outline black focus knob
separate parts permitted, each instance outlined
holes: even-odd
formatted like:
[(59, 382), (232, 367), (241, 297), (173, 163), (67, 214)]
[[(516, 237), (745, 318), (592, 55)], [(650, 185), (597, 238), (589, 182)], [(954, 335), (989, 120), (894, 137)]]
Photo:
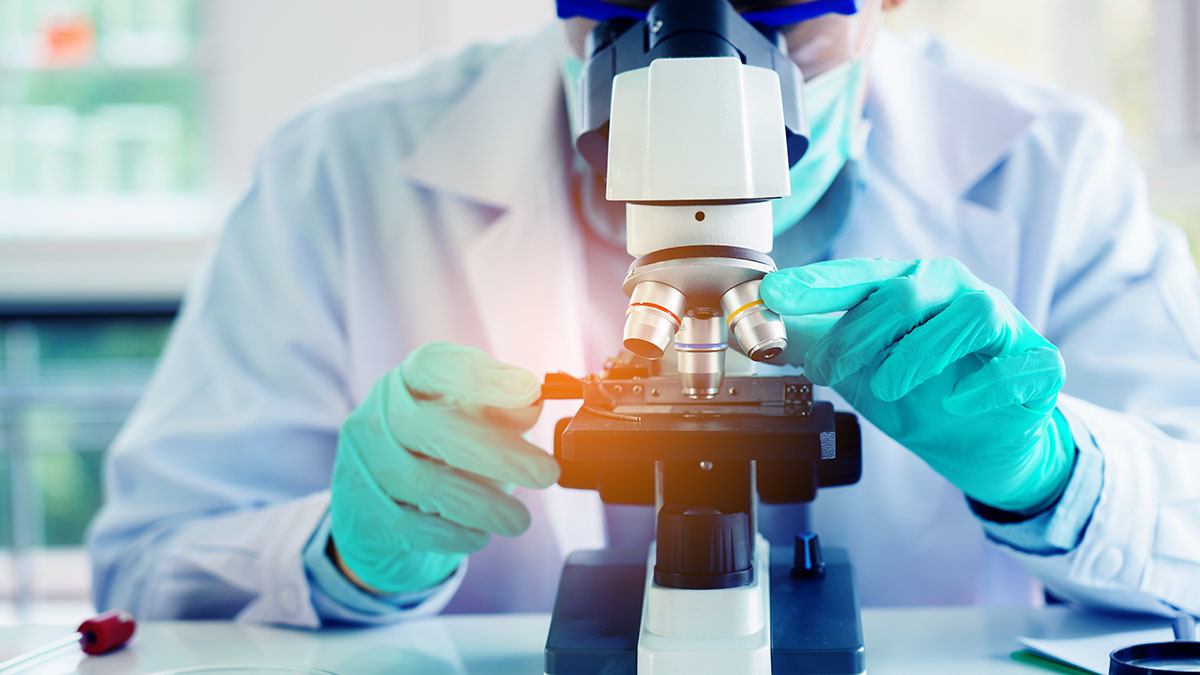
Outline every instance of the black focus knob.
[(822, 578), (825, 574), (825, 565), (822, 556), (819, 538), (815, 533), (803, 533), (796, 535), (794, 543), (794, 554), (792, 576), (798, 578)]
[(657, 526), (657, 543), (654, 582), (661, 586), (686, 589), (708, 589), (731, 588), (749, 585), (752, 580), (752, 554), (753, 538), (748, 514), (743, 512), (723, 513), (713, 508), (689, 508), (666, 506), (659, 512)]

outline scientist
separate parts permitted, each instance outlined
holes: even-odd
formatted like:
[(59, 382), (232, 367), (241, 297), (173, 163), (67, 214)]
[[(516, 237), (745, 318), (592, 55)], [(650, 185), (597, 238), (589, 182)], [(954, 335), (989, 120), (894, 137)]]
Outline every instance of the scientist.
[[(503, 45), (481, 45), (414, 70), (372, 77), (316, 104), (278, 132), (262, 153), (253, 185), (229, 218), (216, 252), (190, 291), (158, 372), (108, 457), (107, 502), (90, 531), (97, 605), (126, 607), (143, 618), (226, 618), (294, 625), (389, 622), (446, 611), (548, 610), (566, 553), (634, 537), (649, 519), (636, 509), (603, 507), (594, 493), (562, 490), (548, 448), (554, 422), (574, 407), (536, 406), (540, 373), (594, 371), (620, 346), (625, 266), (622, 213), (571, 147), (571, 100), (587, 18), (575, 18)], [(924, 40), (910, 44), (877, 29), (881, 14), (900, 0), (864, 0), (855, 15), (828, 14), (786, 28), (791, 56), (803, 72), (814, 146), (793, 171), (793, 195), (777, 205), (775, 259), (783, 269), (763, 281), (763, 300), (790, 323), (789, 363), (802, 366), (825, 396), (863, 417), (864, 478), (857, 486), (823, 492), (812, 514), (824, 539), (851, 548), (866, 605), (1038, 602), (1043, 585), (1062, 598), (1094, 606), (1163, 613), (1179, 608), (1200, 614), (1200, 285), (1181, 232), (1150, 213), (1143, 178), (1111, 115)], [(789, 536), (794, 511), (763, 509), (768, 537)], [(601, 16), (604, 2), (577, 2), (585, 16)]]

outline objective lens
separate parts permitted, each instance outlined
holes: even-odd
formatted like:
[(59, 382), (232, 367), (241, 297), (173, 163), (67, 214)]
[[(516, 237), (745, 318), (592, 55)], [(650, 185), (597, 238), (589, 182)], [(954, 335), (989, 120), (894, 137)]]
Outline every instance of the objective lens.
[(636, 355), (650, 359), (660, 359), (680, 326), (686, 303), (684, 295), (673, 287), (655, 281), (643, 281), (634, 287), (627, 310), (623, 336), (624, 347)]
[(739, 349), (753, 360), (759, 362), (771, 360), (783, 352), (787, 345), (786, 329), (780, 316), (766, 308), (759, 295), (760, 279), (741, 284), (727, 291), (721, 299), (721, 304), (728, 326)]
[(683, 320), (675, 341), (678, 368), (681, 378), (682, 393), (690, 398), (703, 399), (713, 398), (719, 393), (724, 373), (726, 343), (724, 323), (719, 315), (710, 310), (692, 310)]

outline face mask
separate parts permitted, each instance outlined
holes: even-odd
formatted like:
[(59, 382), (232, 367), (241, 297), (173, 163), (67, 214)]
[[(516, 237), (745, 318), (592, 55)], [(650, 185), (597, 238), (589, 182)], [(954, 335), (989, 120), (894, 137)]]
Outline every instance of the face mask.
[(863, 66), (861, 60), (852, 60), (823, 73), (804, 85), (803, 92), (810, 131), (810, 148), (790, 172), (791, 195), (775, 201), (773, 205), (774, 232), (776, 236), (788, 230), (806, 216), (827, 191), (848, 160), (859, 158), (865, 143), (865, 129), (861, 117), (861, 100)]
[[(791, 195), (775, 201), (773, 205), (774, 232), (776, 236), (788, 230), (808, 214), (829, 188), (847, 161), (860, 157), (865, 138), (865, 128), (862, 123), (860, 97), (863, 68), (861, 60), (852, 60), (825, 72), (804, 84), (803, 92), (810, 130), (810, 147), (804, 156), (790, 171)], [(568, 54), (561, 63), (569, 122), (573, 137), (579, 133), (578, 85), (583, 67), (582, 59)]]
[(577, 137), (583, 130), (579, 129), (580, 117), (579, 83), (582, 77), (583, 63), (579, 57), (572, 55), (566, 55), (561, 62), (561, 70), (564, 84), (569, 126), (572, 138)]

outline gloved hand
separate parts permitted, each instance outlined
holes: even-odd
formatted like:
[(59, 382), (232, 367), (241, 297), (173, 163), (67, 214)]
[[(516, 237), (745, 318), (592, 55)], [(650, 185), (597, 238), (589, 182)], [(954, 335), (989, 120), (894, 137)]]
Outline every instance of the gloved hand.
[(521, 437), (538, 419), (540, 382), (532, 373), (495, 361), (478, 349), (432, 342), (415, 351), (379, 381), (341, 428), (332, 481), (331, 536), (336, 560), (351, 579), (373, 591), (389, 594), (428, 589), (442, 582), (457, 568), (465, 554), (482, 549), (491, 533), (515, 537), (529, 528), (531, 516), (523, 504), (510, 495), (513, 484), (531, 488), (547, 488), (558, 480), (559, 468), (554, 458)]
[(957, 260), (842, 259), (779, 271), (764, 278), (760, 292), (766, 306), (785, 317), (790, 343), (783, 360), (801, 366), (813, 383), (832, 386), (870, 422), (916, 454), (972, 498), (998, 509), (1030, 513), (1050, 505), (1060, 494), (1071, 474), (1076, 449), (1066, 421), (1054, 408), (1066, 374), (1058, 349), (1038, 333), (1002, 293), (979, 280)]

